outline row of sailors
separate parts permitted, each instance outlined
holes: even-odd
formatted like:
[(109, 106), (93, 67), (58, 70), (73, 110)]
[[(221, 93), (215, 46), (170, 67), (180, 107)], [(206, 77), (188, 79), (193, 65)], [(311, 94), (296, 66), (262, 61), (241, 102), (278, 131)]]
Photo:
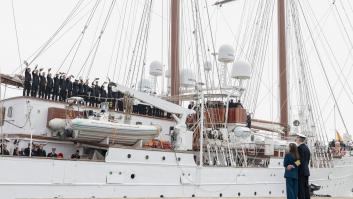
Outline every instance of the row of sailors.
[[(109, 102), (109, 108), (119, 111), (123, 111), (123, 100), (124, 94), (121, 92), (113, 92), (112, 87), (116, 85), (109, 80), (106, 92), (105, 83), (99, 87), (97, 77), (89, 87), (89, 80), (83, 81), (83, 78), (77, 79), (73, 82), (71, 80), (73, 76), (67, 76), (63, 73), (57, 74), (52, 78), (49, 68), (47, 75), (43, 71), (43, 69), (38, 69), (36, 65), (33, 71), (28, 67), (26, 68), (23, 95), (24, 96), (40, 97), (39, 98), (63, 101), (73, 96), (78, 96), (82, 97), (88, 106), (98, 107), (101, 102)], [(132, 113), (160, 117), (166, 117), (170, 118), (170, 114), (166, 114), (158, 108), (143, 104), (136, 105), (133, 105)]]
[(105, 86), (106, 82), (99, 87), (97, 77), (92, 83), (90, 87), (89, 80), (83, 81), (82, 78), (72, 81), (73, 76), (71, 75), (65, 76), (67, 75), (62, 73), (56, 74), (54, 78), (50, 73), (51, 69), (48, 69), (47, 76), (43, 70), (44, 69), (37, 69), (37, 65), (33, 71), (28, 67), (26, 68), (25, 73), (23, 96), (39, 97), (39, 98), (63, 101), (73, 96), (79, 96), (83, 97), (88, 104), (87, 105), (93, 106), (97, 106), (101, 102), (106, 101), (105, 98), (122, 98), (122, 93), (118, 92), (112, 92), (112, 86), (115, 85), (114, 83), (109, 81), (108, 86), (108, 92), (106, 91)]

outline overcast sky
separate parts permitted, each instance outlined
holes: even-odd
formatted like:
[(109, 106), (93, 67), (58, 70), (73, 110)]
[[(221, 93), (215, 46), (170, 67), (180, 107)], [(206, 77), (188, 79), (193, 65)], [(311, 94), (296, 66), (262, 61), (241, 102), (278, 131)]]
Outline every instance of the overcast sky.
[[(353, 18), (353, 8), (349, 0), (336, 0), (334, 5), (330, 0), (299, 0), (305, 8), (305, 15), (309, 21), (318, 48), (324, 65), (349, 131), (353, 132), (353, 118), (351, 113), (353, 109), (352, 97), (353, 75), (351, 71), (353, 62), (351, 51), (353, 46), (352, 42), (348, 36), (353, 35), (353, 25), (347, 18)], [(0, 68), (2, 73), (11, 74), (18, 71), (19, 61), (27, 60), (56, 30), (77, 3), (77, 0), (0, 0)], [(129, 32), (137, 32), (137, 28), (133, 29), (133, 24), (122, 24), (123, 17), (132, 22), (135, 17), (135, 27), (137, 27), (145, 1), (141, 0), (130, 1), (126, 2), (118, 0), (112, 15), (112, 19), (109, 23), (96, 59), (90, 72), (82, 75), (90, 78), (99, 77), (104, 80), (106, 76), (115, 77), (118, 81), (126, 77), (125, 69), (129, 62), (126, 52), (134, 46), (135, 36), (117, 32), (120, 28)], [(216, 1), (207, 0), (208, 4), (212, 30), (216, 49), (223, 44), (231, 44), (235, 48), (239, 45), (236, 41), (239, 36), (240, 21), (244, 4), (250, 6), (255, 5), (257, 0), (241, 0), (219, 7), (211, 5)], [(265, 65), (261, 91), (259, 95), (256, 116), (263, 119), (278, 120), (279, 116), (276, 108), (278, 100), (278, 83), (276, 75), (271, 74), (276, 72), (277, 64), (277, 44), (274, 38), (277, 34), (275, 18), (271, 30), (271, 42)], [(169, 21), (168, 2), (164, 0), (155, 0), (152, 7), (151, 24), (148, 40), (146, 59), (146, 65), (155, 60), (159, 60), (168, 68), (168, 25)], [(326, 128), (331, 138), (334, 134), (334, 119), (332, 109), (334, 104), (317, 55), (307, 30), (303, 30), (311, 69), (315, 82), (316, 89)], [(42, 54), (39, 59), (34, 62), (42, 67), (50, 67), (57, 69), (82, 29), (82, 25), (86, 20), (87, 13), (95, 1), (84, 0), (82, 5), (87, 5), (71, 24), (72, 28), (47, 51)], [(112, 75), (113, 67), (109, 66), (112, 62), (112, 47), (117, 39), (121, 46), (119, 52), (121, 56), (118, 62), (119, 67), (115, 70), (116, 75)], [(97, 24), (102, 23), (111, 1), (106, 0), (97, 10)], [(187, 43), (193, 36), (184, 36), (183, 41), (183, 49), (182, 68), (190, 64), (187, 59), (188, 49), (192, 53)], [(76, 75), (81, 67), (78, 60), (73, 65), (69, 73)], [(341, 132), (345, 132), (344, 127), (337, 113), (337, 129)], [(183, 5), (183, 18), (190, 16), (189, 5)], [(8, 88), (5, 97), (11, 97), (19, 93)], [(15, 17), (19, 42), (19, 52), (18, 49), (13, 15)], [(93, 42), (87, 42), (82, 49), (89, 49)], [(93, 32), (90, 39), (94, 41), (98, 28)], [(191, 31), (184, 27), (182, 32), (191, 35)], [(255, 7), (246, 9), (247, 12), (255, 12)], [(201, 15), (206, 24), (206, 16), (204, 10)], [(204, 0), (200, 0), (201, 9), (204, 9)], [(184, 25), (193, 21), (184, 19)], [(65, 66), (60, 70), (65, 72), (69, 69)], [(188, 0), (183, 0), (182, 4), (190, 4)], [(317, 18), (320, 26), (314, 23)], [(242, 53), (237, 49), (238, 54)]]

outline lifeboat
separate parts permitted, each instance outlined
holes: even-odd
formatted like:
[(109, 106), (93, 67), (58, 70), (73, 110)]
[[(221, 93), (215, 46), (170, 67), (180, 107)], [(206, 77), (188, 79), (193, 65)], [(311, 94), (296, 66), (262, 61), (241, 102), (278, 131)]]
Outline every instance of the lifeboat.
[[(127, 145), (132, 145), (140, 141), (147, 141), (152, 139), (158, 136), (160, 131), (160, 127), (152, 125), (139, 125), (125, 124), (106, 121), (80, 118), (77, 118), (70, 121), (69, 124), (70, 128), (73, 132), (72, 137), (76, 139), (95, 142), (100, 142), (104, 140), (109, 140), (110, 143), (113, 143)], [(58, 121), (56, 121), (56, 130), (58, 127)], [(54, 127), (52, 122), (50, 122), (49, 125)], [(62, 128), (66, 128), (63, 125)]]

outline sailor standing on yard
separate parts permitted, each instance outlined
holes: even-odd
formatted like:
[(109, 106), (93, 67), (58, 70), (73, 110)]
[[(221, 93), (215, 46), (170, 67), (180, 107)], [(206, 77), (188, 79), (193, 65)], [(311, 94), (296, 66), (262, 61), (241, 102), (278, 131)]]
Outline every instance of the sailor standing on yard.
[(32, 97), (36, 97), (37, 95), (37, 94), (39, 83), (38, 68), (37, 70), (38, 65), (37, 64), (35, 68), (32, 72), (32, 80), (31, 95)]
[(47, 77), (47, 82), (45, 95), (45, 99), (50, 99), (53, 89), (53, 83), (54, 85), (53, 79), (50, 72), (51, 70), (49, 67)]
[(298, 168), (298, 176), (299, 186), (298, 195), (298, 199), (310, 199), (309, 183), (309, 179), (310, 173), (309, 169), (310, 155), (310, 151), (308, 147), (304, 142), (305, 142), (306, 136), (301, 134), (297, 134), (297, 137), (296, 142), (298, 146), (298, 152), (300, 157), (300, 161), (301, 163)]
[(25, 78), (24, 83), (23, 96), (28, 96), (30, 95), (31, 85), (32, 78), (31, 75), (31, 69), (27, 66), (25, 70)]

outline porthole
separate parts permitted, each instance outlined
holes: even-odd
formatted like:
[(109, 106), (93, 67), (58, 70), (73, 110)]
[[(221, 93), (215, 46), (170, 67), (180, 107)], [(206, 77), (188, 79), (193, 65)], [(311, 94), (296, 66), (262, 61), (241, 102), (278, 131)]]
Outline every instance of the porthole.
[(163, 162), (166, 158), (164, 155), (162, 158)]
[(131, 158), (131, 154), (129, 154), (128, 153), (127, 158)]
[(131, 176), (131, 179), (133, 179), (135, 178), (135, 174), (131, 174), (130, 178)]
[(148, 154), (147, 156), (146, 154), (145, 159), (148, 160), (149, 158)]

